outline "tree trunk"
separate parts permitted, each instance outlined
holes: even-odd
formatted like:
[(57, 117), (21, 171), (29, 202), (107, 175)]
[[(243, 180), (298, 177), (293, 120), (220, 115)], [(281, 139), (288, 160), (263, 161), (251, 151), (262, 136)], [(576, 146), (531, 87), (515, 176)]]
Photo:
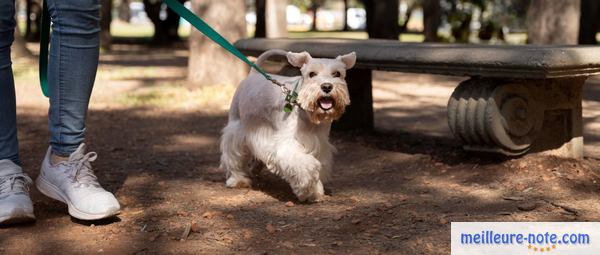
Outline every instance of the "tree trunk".
[(288, 0), (267, 0), (266, 9), (266, 38), (284, 38), (288, 36), (287, 25), (286, 11), (287, 5)]
[[(33, 55), (26, 46), (26, 41), (20, 32), (18, 26), (16, 26), (14, 30), (14, 41), (12, 45), (11, 50), (12, 59), (23, 58), (31, 58), (35, 57)], [(17, 11), (15, 11), (15, 20), (18, 20), (16, 14), (17, 16)], [(18, 6), (15, 6), (15, 10), (19, 10)], [(19, 3), (15, 3), (16, 5)]]
[(121, 0), (121, 2), (118, 8), (118, 18), (123, 21), (126, 22), (130, 22), (131, 16), (131, 12), (129, 4), (129, 0)]
[(556, 0), (552, 1), (542, 0), (532, 0), (528, 12), (527, 19), (528, 43), (535, 44), (560, 44), (564, 45), (571, 44), (577, 44), (578, 38), (580, 15), (580, 0)]
[(581, 14), (580, 23), (579, 38), (578, 40), (579, 44), (597, 44), (596, 35), (598, 31), (600, 20), (600, 1), (594, 0), (581, 0)]
[(405, 15), (405, 17), (402, 24), (401, 24), (399, 29), (400, 33), (403, 33), (408, 31), (408, 24), (415, 8), (415, 4), (414, 3), (410, 5), (409, 5)]
[[(168, 43), (176, 42), (180, 40), (180, 38), (178, 32), (179, 27), (180, 17), (179, 15), (169, 8), (167, 8), (167, 18), (165, 21), (165, 25), (167, 30), (166, 33), (166, 39)], [(180, 0), (180, 3), (184, 3), (186, 1), (184, 0)]]
[(440, 0), (424, 0), (422, 4), (423, 9), (424, 21), (424, 30), (425, 42), (436, 42), (440, 40), (437, 34), (438, 29), (441, 24), (442, 8), (441, 10)]
[[(25, 33), (23, 36), (26, 41), (39, 41), (40, 33), (39, 28), (39, 24), (41, 12), (41, 9), (38, 3), (32, 0), (27, 0), (19, 3), (25, 4), (26, 18), (26, 22)], [(16, 4), (20, 2), (17, 0)]]
[(256, 12), (256, 22), (254, 38), (265, 38), (267, 33), (266, 32), (266, 0), (256, 0), (255, 4)]
[[(248, 72), (248, 67), (240, 60), (194, 29), (193, 28), (190, 38), (190, 52), (188, 70), (188, 86), (197, 88), (208, 85), (236, 85)], [(232, 43), (246, 36), (246, 25), (244, 16), (245, 10), (245, 5), (244, 1), (238, 0), (234, 1), (230, 0), (225, 1), (221, 0), (192, 0), (192, 10)]]
[(398, 22), (399, 14), (399, 0), (364, 0), (365, 7), (367, 15), (367, 31), (370, 38), (388, 39), (399, 40), (399, 26)]
[[(26, 22), (25, 37), (28, 37), (31, 33), (32, 27), (31, 10), (33, 2), (32, 0), (25, 0), (25, 6), (26, 18)], [(19, 1), (17, 1), (16, 0), (15, 5), (18, 5)], [(20, 7), (16, 7), (17, 11), (19, 8)]]
[(112, 8), (113, 0), (102, 0), (101, 5), (100, 25), (101, 29), (100, 38), (100, 47), (106, 50), (110, 50), (112, 43), (112, 38), (110, 32), (110, 27), (112, 20)]
[(350, 29), (348, 25), (348, 8), (349, 10), (348, 0), (344, 0), (343, 3), (344, 8), (344, 12), (343, 17), (344, 17), (343, 24), (343, 31), (349, 31)]
[(26, 17), (26, 22), (25, 37), (28, 38), (32, 35), (33, 31), (33, 27), (34, 21), (32, 21), (32, 17), (31, 12), (32, 14), (32, 9), (33, 1), (31, 0), (27, 0), (25, 1)]
[(320, 0), (312, 0), (309, 8), (312, 13), (313, 22), (312, 23), (311, 27), (311, 31), (316, 31), (318, 30), (317, 25), (317, 13), (320, 6)]
[[(148, 18), (153, 22), (154, 28), (153, 42), (157, 44), (169, 44), (179, 40), (178, 32), (179, 22), (180, 17), (174, 12), (169, 8), (167, 8), (167, 17), (163, 21), (160, 17), (160, 13), (162, 1), (143, 0), (145, 12), (147, 13)], [(182, 3), (186, 0), (177, 0)]]

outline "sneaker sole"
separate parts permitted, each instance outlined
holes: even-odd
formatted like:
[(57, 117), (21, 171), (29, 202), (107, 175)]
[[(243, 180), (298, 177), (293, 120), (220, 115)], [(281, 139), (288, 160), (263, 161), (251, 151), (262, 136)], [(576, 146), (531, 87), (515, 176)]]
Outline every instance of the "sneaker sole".
[(36, 186), (39, 191), (43, 194), (49, 197), (67, 204), (69, 214), (73, 217), (82, 220), (97, 220), (107, 218), (118, 214), (121, 212), (118, 210), (102, 214), (92, 214), (83, 212), (77, 209), (60, 189), (40, 176), (36, 179)]
[(25, 212), (23, 211), (19, 211), (9, 216), (0, 217), (0, 225), (4, 226), (5, 225), (9, 225), (23, 223), (35, 221), (35, 217), (34, 214)]

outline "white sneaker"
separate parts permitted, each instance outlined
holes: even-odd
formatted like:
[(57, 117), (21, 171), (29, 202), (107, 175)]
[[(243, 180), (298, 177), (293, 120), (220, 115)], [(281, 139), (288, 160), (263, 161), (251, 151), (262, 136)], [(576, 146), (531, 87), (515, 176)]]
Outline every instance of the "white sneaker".
[(35, 219), (33, 212), (32, 202), (29, 196), (29, 186), (32, 181), (22, 170), (20, 167), (9, 160), (0, 160), (0, 224), (11, 224), (31, 221)]
[(40, 192), (51, 198), (64, 202), (68, 205), (68, 211), (70, 215), (78, 219), (85, 220), (96, 220), (106, 218), (120, 213), (120, 206), (114, 195), (102, 188), (92, 170), (91, 163), (97, 158), (97, 154), (93, 152), (85, 154), (85, 144), (81, 144), (77, 150), (71, 154), (68, 160), (54, 165), (51, 162), (51, 149), (49, 148), (43, 161), (40, 174), (36, 181), (36, 185)]

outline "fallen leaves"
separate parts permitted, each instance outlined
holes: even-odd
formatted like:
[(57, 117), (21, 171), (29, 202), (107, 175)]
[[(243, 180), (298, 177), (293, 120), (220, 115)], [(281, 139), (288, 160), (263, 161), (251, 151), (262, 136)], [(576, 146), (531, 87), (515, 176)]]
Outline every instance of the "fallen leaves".
[(274, 226), (270, 223), (268, 223), (265, 228), (268, 233), (273, 234), (277, 231), (276, 230)]
[(180, 241), (184, 241), (187, 240), (188, 237), (190, 233), (191, 229), (191, 224), (187, 224), (185, 227), (183, 232), (180, 238)]
[(216, 211), (208, 211), (202, 214), (203, 219), (204, 218), (211, 219), (217, 216), (221, 215), (221, 213)]
[(524, 203), (517, 206), (518, 209), (522, 211), (532, 211), (539, 207), (539, 204), (534, 202), (526, 202), (528, 203)]
[(195, 233), (199, 233), (200, 229), (199, 225), (196, 221), (192, 221), (191, 226), (191, 231)]
[(247, 229), (243, 229), (245, 230), (242, 230), (242, 234), (243, 238), (247, 240), (252, 238), (253, 236), (253, 232)]
[(526, 199), (524, 197), (514, 196), (505, 196), (501, 197), (505, 200), (512, 201), (522, 201)]
[(285, 241), (281, 243), (282, 246), (288, 249), (293, 249), (295, 248), (292, 242), (288, 241)]
[(447, 219), (443, 217), (441, 218), (440, 218), (439, 222), (441, 225), (445, 225), (449, 223), (448, 219)]

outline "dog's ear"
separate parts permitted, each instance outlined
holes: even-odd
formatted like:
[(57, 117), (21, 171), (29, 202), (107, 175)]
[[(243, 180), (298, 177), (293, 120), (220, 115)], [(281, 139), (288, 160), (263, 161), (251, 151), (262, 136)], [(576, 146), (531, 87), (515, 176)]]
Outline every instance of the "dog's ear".
[(308, 52), (304, 51), (305, 52), (298, 53), (288, 52), (286, 56), (289, 63), (294, 66), (300, 68), (305, 64), (311, 60), (312, 58)]
[(350, 69), (355, 65), (356, 61), (356, 54), (355, 52), (351, 52), (351, 53), (337, 57), (336, 60), (340, 61), (344, 63), (346, 67), (346, 69)]

